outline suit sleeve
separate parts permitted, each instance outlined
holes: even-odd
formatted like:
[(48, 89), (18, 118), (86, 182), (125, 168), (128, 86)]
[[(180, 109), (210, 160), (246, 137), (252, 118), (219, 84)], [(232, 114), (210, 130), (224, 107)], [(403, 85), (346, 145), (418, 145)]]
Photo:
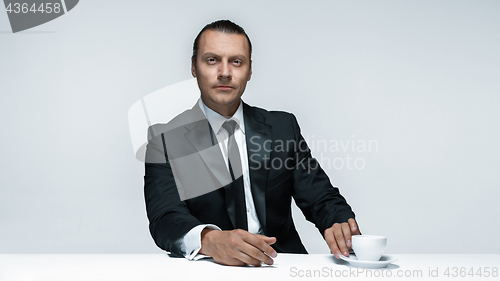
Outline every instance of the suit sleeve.
[[(171, 256), (182, 257), (184, 256), (181, 249), (182, 239), (186, 233), (196, 226), (202, 223), (191, 215), (187, 207), (185, 202), (180, 200), (172, 170), (167, 157), (164, 134), (162, 133), (149, 138), (146, 153), (146, 157), (144, 183), (144, 188), (145, 200), (150, 232), (157, 246), (169, 252)], [(151, 136), (152, 128), (149, 133)]]
[(314, 223), (324, 237), (324, 231), (335, 223), (347, 222), (348, 218), (355, 218), (355, 215), (346, 201), (337, 188), (332, 186), (328, 177), (315, 158), (312, 157), (311, 152), (300, 132), (300, 129), (295, 116), (291, 115), (291, 120), (297, 145), (295, 153), (295, 162), (297, 163), (293, 174), (294, 180), (294, 198), (297, 205), (305, 215), (306, 219)]

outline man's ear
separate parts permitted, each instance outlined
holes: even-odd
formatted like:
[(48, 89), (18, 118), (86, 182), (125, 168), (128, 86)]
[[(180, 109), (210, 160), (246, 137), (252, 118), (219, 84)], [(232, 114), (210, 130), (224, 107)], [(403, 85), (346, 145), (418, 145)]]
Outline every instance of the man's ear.
[(192, 76), (196, 78), (196, 68), (194, 58), (192, 58), (191, 70)]
[(252, 60), (250, 60), (250, 67), (247, 81), (250, 81), (252, 73)]

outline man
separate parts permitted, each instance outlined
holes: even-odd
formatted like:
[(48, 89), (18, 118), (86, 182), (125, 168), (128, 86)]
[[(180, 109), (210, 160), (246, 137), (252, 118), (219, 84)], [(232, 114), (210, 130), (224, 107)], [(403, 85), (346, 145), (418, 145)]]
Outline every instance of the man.
[(201, 97), (191, 110), (186, 111), (167, 124), (158, 124), (150, 127), (146, 161), (145, 184), (145, 196), (151, 234), (159, 247), (168, 251), (173, 256), (184, 256), (190, 259), (206, 256), (212, 257), (216, 262), (227, 265), (251, 265), (272, 264), (278, 252), (307, 253), (298, 236), (291, 217), (291, 201), (292, 197), (309, 221), (313, 222), (323, 235), (331, 251), (338, 259), (340, 255), (349, 256), (348, 249), (351, 245), (351, 235), (360, 233), (351, 209), (338, 190), (331, 185), (327, 176), (315, 160), (300, 133), (300, 129), (294, 116), (284, 112), (274, 112), (250, 106), (242, 102), (241, 97), (252, 74), (251, 62), (251, 43), (243, 29), (230, 21), (222, 20), (206, 25), (198, 35), (194, 43), (191, 69), (200, 89)]

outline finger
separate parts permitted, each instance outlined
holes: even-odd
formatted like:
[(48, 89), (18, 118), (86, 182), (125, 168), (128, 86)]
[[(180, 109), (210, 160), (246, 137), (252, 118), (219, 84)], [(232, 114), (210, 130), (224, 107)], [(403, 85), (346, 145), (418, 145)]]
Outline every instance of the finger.
[[(243, 239), (248, 243), (252, 245), (259, 250), (267, 255), (272, 258), (275, 258), (277, 255), (276, 251), (264, 240), (259, 237), (259, 236), (251, 234)], [(272, 239), (265, 239), (268, 241), (276, 240), (276, 238)]]
[(341, 254), (341, 253), (338, 247), (334, 234), (334, 228), (339, 227), (339, 225), (338, 224), (334, 224), (332, 227), (325, 230), (325, 239), (329, 247), (332, 254), (334, 254), (337, 259), (339, 259)]
[(249, 249), (250, 252), (244, 252), (251, 255), (252, 257), (257, 258), (263, 262), (267, 264), (272, 264), (273, 262), (271, 258), (275, 258), (277, 255), (276, 251), (267, 243), (262, 239), (258, 236), (253, 234), (250, 234), (244, 237), (243, 236), (244, 241), (248, 243), (253, 246), (253, 249)]
[(355, 219), (354, 218), (350, 218), (348, 221), (348, 223), (350, 227), (352, 233), (356, 235), (356, 234), (360, 234), (359, 228)]
[(230, 258), (235, 259), (245, 264), (256, 266), (260, 266), (262, 261), (268, 264), (273, 264), (272, 259), (268, 257), (261, 251), (256, 248), (252, 245), (247, 242), (248, 237), (253, 237), (258, 240), (267, 245), (266, 243), (258, 238), (253, 234), (241, 229), (237, 229), (230, 232), (230, 237), (227, 241), (229, 247), (227, 249), (223, 259)]
[(262, 251), (251, 244), (247, 243), (247, 244), (240, 248), (240, 250), (243, 255), (237, 257), (240, 259), (240, 260), (248, 264), (256, 266), (260, 266), (261, 263), (266, 263), (264, 264), (272, 265), (274, 262), (272, 258), (267, 255)]
[(225, 257), (224, 259), (220, 259), (217, 257), (212, 257), (217, 263), (230, 266), (243, 266), (247, 265), (246, 263), (236, 258), (232, 257)]
[(342, 224), (337, 224), (335, 225), (339, 225), (333, 229), (334, 233), (334, 237), (338, 246), (338, 248), (341, 254), (343, 255), (347, 252), (347, 248), (344, 237), (343, 229), (342, 228), (348, 223), (344, 223)]
[[(240, 252), (235, 255), (235, 257), (236, 259), (242, 262), (247, 265), (252, 265), (260, 268), (262, 261), (250, 255), (245, 252)], [(265, 256), (263, 253), (259, 251), (261, 255)]]
[(343, 237), (344, 237), (346, 247), (345, 248), (341, 248), (341, 252), (342, 251), (344, 256), (349, 256), (348, 247), (350, 247), (352, 246), (351, 239), (351, 229), (348, 223), (343, 223), (342, 226)]
[(256, 236), (263, 240), (269, 245), (274, 245), (272, 244), (276, 243), (277, 239), (274, 237), (269, 237), (264, 235), (258, 234), (256, 234)]

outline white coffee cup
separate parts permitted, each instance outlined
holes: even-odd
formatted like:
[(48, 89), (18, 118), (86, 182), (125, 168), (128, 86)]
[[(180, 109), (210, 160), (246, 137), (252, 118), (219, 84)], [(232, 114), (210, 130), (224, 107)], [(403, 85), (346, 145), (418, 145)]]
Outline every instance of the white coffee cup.
[(385, 250), (387, 242), (387, 238), (383, 236), (367, 235), (352, 235), (352, 248), (354, 251), (358, 260), (373, 261), (379, 261), (381, 257)]

